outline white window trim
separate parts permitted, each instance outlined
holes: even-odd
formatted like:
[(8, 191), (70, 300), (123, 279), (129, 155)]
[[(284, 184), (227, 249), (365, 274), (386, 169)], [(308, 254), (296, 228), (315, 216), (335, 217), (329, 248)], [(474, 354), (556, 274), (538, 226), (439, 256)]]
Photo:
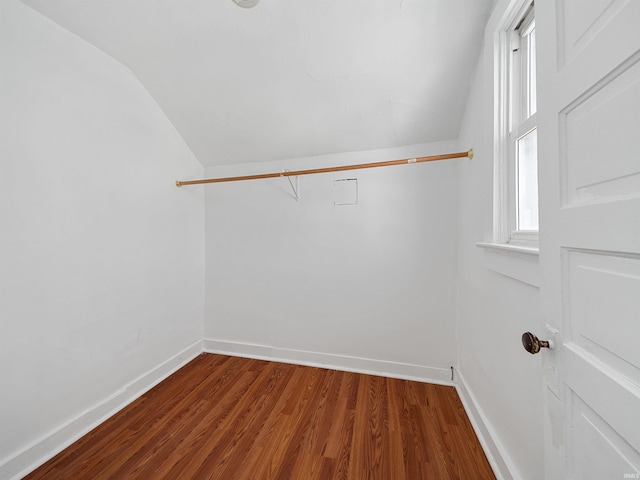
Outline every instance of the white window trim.
[(475, 244), (484, 250), (483, 254), (485, 265), (488, 269), (500, 274), (536, 287), (540, 287), (539, 253), (537, 248), (519, 246), (515, 246), (508, 244), (499, 244), (480, 242)]
[(531, 0), (515, 0), (511, 6), (510, 13), (506, 15), (498, 27), (494, 36), (494, 59), (496, 67), (494, 75), (494, 96), (497, 100), (495, 105), (494, 120), (494, 189), (493, 244), (505, 244), (537, 249), (539, 232), (516, 231), (515, 174), (515, 139), (520, 137), (537, 126), (536, 113), (521, 124), (518, 129), (511, 132), (511, 118), (514, 113), (511, 109), (512, 84), (511, 79), (511, 53), (513, 46), (513, 30), (517, 21), (524, 17), (531, 4)]

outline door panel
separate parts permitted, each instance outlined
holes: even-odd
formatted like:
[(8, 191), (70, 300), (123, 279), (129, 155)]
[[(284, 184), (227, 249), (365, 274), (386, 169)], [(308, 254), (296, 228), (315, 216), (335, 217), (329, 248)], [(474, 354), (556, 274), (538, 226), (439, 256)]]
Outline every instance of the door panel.
[[(600, 201), (621, 195), (640, 194), (640, 161), (638, 161), (638, 144), (634, 140), (640, 128), (640, 62), (634, 57), (633, 64), (625, 65), (626, 69), (620, 69), (584, 96), (561, 112), (560, 127), (561, 162), (563, 173), (563, 199), (566, 206), (592, 201)], [(597, 159), (600, 161), (585, 161), (585, 159)]]
[(558, 48), (561, 67), (569, 62), (595, 38), (603, 28), (610, 24), (628, 4), (630, 0), (558, 0), (559, 42)]
[(605, 252), (569, 250), (565, 252), (566, 266), (563, 276), (566, 282), (563, 289), (565, 293), (565, 339), (572, 342), (578, 347), (583, 349), (610, 367), (615, 369), (640, 385), (640, 349), (638, 345), (640, 338), (640, 257), (635, 255), (625, 255), (621, 256)]
[(631, 474), (637, 471), (640, 459), (636, 450), (632, 447), (574, 392), (570, 392), (567, 415), (568, 423), (568, 444), (567, 449), (569, 453), (568, 478), (591, 480), (598, 480), (619, 478), (624, 479), (626, 474)]
[[(576, 395), (604, 420), (611, 429), (617, 432), (620, 437), (636, 451), (640, 450), (640, 431), (637, 427), (638, 403), (639, 387), (624, 376), (581, 348), (569, 342), (565, 345), (565, 358), (564, 373), (565, 383), (572, 395)], [(571, 394), (567, 398), (567, 408), (573, 408)], [(583, 461), (588, 459), (577, 459)], [(640, 464), (635, 465), (640, 468)]]
[[(637, 44), (640, 34), (638, 27), (638, 19), (640, 15), (640, 3), (636, 0), (558, 0), (554, 2), (536, 2), (536, 29), (539, 30), (539, 11), (548, 9), (553, 24), (548, 25), (555, 40), (552, 49), (554, 73), (559, 76), (558, 94), (561, 99), (570, 97), (577, 99), (575, 92), (586, 92), (631, 57), (637, 50)], [(563, 102), (569, 104), (571, 100)]]

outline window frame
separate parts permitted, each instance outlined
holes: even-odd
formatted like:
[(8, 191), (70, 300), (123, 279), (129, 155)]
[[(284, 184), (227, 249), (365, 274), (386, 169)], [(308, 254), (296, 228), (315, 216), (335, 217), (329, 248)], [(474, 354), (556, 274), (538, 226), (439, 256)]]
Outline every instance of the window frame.
[(497, 30), (495, 40), (495, 59), (496, 63), (494, 91), (495, 99), (495, 130), (494, 149), (495, 153), (494, 178), (494, 243), (537, 248), (540, 230), (518, 230), (518, 160), (516, 151), (518, 140), (537, 128), (537, 115), (534, 111), (530, 116), (528, 110), (528, 100), (521, 92), (530, 92), (527, 83), (530, 78), (529, 63), (523, 60), (530, 55), (527, 42), (521, 42), (522, 34), (528, 32), (535, 27), (535, 19), (534, 2), (530, 0), (519, 0), (514, 2), (511, 14), (507, 15)]

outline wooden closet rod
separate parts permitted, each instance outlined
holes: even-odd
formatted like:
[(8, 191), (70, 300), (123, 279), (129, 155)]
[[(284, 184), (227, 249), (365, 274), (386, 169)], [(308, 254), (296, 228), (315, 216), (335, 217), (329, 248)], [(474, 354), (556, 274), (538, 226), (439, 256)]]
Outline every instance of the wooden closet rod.
[(181, 187), (186, 185), (190, 185), (214, 183), (261, 179), (304, 175), (325, 173), (341, 171), (371, 168), (418, 163), (459, 158), (473, 158), (473, 148), (468, 151), (415, 158), (360, 164), (304, 170), (292, 171), (286, 171), (275, 173), (262, 174), (232, 177), (206, 179), (182, 181), (176, 181), (176, 186)]

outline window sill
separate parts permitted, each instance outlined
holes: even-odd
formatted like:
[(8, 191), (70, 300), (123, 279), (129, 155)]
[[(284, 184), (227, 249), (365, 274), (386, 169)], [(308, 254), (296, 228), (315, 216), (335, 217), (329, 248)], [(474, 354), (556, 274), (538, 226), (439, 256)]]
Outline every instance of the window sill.
[(539, 256), (539, 251), (538, 247), (519, 245), (496, 243), (483, 242), (479, 242), (475, 245), (482, 248), (492, 249), (505, 252), (510, 252), (515, 254)]
[(485, 266), (490, 270), (508, 277), (536, 287), (540, 286), (539, 273), (539, 249), (536, 247), (483, 242), (479, 242), (475, 245), (484, 249)]

